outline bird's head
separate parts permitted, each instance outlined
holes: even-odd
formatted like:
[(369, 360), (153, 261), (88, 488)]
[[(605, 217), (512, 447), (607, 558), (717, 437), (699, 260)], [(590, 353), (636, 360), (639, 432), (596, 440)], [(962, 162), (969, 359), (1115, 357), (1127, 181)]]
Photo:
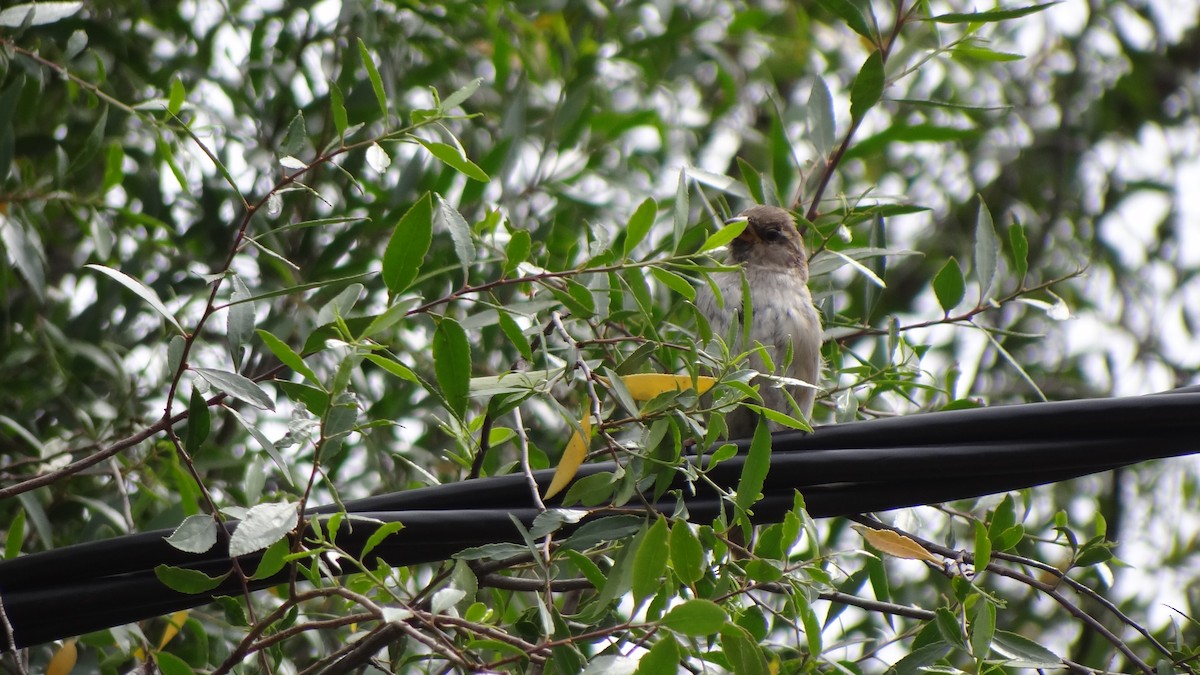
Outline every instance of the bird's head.
[(779, 207), (759, 205), (748, 208), (726, 222), (730, 223), (743, 220), (747, 223), (743, 232), (730, 243), (732, 262), (765, 267), (797, 268), (807, 282), (807, 251), (792, 215), (787, 211)]

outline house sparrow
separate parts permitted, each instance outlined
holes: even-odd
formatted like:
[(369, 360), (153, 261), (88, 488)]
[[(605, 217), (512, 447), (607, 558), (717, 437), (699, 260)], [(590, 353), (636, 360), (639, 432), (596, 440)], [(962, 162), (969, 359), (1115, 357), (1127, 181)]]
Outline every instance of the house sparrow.
[[(807, 285), (808, 275), (807, 252), (793, 216), (782, 208), (758, 205), (744, 210), (728, 223), (744, 218), (747, 228), (730, 243), (729, 264), (741, 264), (749, 287), (752, 306), (749, 345), (741, 345), (743, 311), (741, 273), (720, 273), (712, 275), (723, 300), (723, 307), (707, 284), (700, 287), (696, 304), (709, 322), (714, 333), (729, 341), (732, 350), (746, 350), (758, 342), (767, 349), (781, 375), (814, 384), (818, 381), (821, 363), (822, 326)], [(758, 415), (749, 408), (741, 407), (725, 416), (730, 439), (752, 437)], [(759, 389), (765, 407), (789, 414), (793, 411), (782, 388), (768, 384)], [(806, 417), (811, 414), (815, 392), (812, 388), (793, 385), (787, 387)], [(762, 372), (768, 372), (761, 357), (752, 356), (749, 366)], [(784, 367), (790, 342), (793, 360)], [(771, 422), (771, 431), (785, 428)]]

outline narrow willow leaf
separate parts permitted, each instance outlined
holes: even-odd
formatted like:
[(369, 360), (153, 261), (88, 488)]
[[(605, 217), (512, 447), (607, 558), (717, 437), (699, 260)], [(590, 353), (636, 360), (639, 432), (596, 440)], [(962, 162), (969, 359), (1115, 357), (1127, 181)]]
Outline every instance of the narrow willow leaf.
[(477, 78), (453, 93), (441, 102), (440, 108), (443, 112), (447, 112), (459, 105), (473, 95), (482, 83), (484, 78)]
[(443, 228), (449, 231), (458, 258), (466, 281), (470, 266), (474, 263), (476, 256), (476, 251), (472, 238), (470, 227), (462, 215), (439, 195), (437, 199), (437, 208), (434, 215), (434, 223), (436, 227)]
[(195, 367), (191, 369), (201, 376), (211, 384), (227, 394), (261, 409), (274, 410), (274, 404), (265, 391), (252, 381), (240, 374), (208, 368)]
[(532, 241), (529, 232), (525, 230), (517, 230), (511, 233), (509, 241), (505, 249), (504, 277), (508, 277), (514, 274), (520, 265), (528, 261), (532, 246)]
[[(623, 385), (634, 400), (641, 401), (647, 401), (665, 392), (683, 391), (692, 388), (693, 384), (691, 376), (654, 373), (643, 373), (626, 375), (620, 378)], [(706, 393), (716, 382), (715, 378), (704, 376), (698, 376), (696, 383), (699, 395)], [(608, 378), (600, 378), (604, 384), (611, 385)]]
[(82, 8), (84, 3), (80, 2), (39, 2), (35, 3), (26, 3), (12, 6), (0, 12), (0, 26), (18, 28), (24, 25), (33, 26), (44, 25), (59, 21), (76, 13)]
[(266, 330), (260, 329), (255, 331), (270, 351), (287, 367), (303, 376), (315, 385), (320, 386), (320, 382), (315, 373), (307, 365), (301, 356), (282, 340)]
[(227, 319), (226, 324), (228, 345), (236, 367), (240, 367), (243, 348), (254, 331), (255, 323), (255, 311), (254, 302), (250, 300), (252, 294), (239, 274), (232, 274), (230, 280), (234, 289), (227, 312)]
[(669, 538), (670, 563), (677, 577), (684, 583), (690, 585), (704, 577), (704, 549), (698, 537), (686, 521), (676, 521), (672, 527)]
[(981, 23), (994, 22), (1017, 18), (1041, 11), (1060, 3), (1056, 1), (1036, 5), (1004, 10), (997, 10), (969, 13), (948, 13), (932, 17), (928, 20), (940, 23)]
[(728, 244), (745, 230), (748, 222), (744, 219), (734, 219), (733, 221), (725, 225), (715, 232), (708, 236), (700, 247), (699, 252), (704, 252), (712, 250)]
[(184, 448), (194, 456), (209, 435), (211, 424), (211, 418), (206, 399), (199, 390), (193, 387), (189, 400), (188, 409), (188, 422), (184, 439)]
[(961, 268), (955, 258), (951, 256), (934, 278), (932, 283), (936, 298), (946, 314), (953, 310), (963, 299), (965, 292), (965, 284)]
[(856, 77), (851, 90), (851, 118), (858, 121), (880, 100), (884, 87), (884, 70), (882, 56), (877, 49), (867, 58)]
[(553, 476), (551, 482), (543, 496), (544, 499), (549, 499), (563, 490), (573, 479), (587, 455), (588, 440), (591, 432), (591, 415), (585, 415), (580, 421), (581, 431), (573, 431)]
[(286, 156), (295, 156), (303, 153), (308, 139), (305, 119), (301, 111), (297, 111), (290, 122), (284, 138), (284, 141), (278, 152), (279, 155)]
[(869, 41), (874, 42), (875, 38), (862, 12), (849, 0), (818, 0), (818, 4), (827, 11), (844, 20), (849, 27), (856, 33)]
[(432, 240), (432, 201), (429, 193), (425, 193), (400, 219), (394, 229), (383, 256), (382, 267), (384, 282), (393, 294), (397, 294), (405, 290), (416, 278)]
[(636, 602), (641, 603), (646, 598), (656, 593), (661, 586), (661, 580), (666, 570), (669, 557), (668, 538), (668, 530), (666, 518), (659, 516), (646, 532), (633, 562), (632, 592)]
[(465, 418), (469, 393), (471, 369), (471, 352), (466, 333), (460, 324), (449, 318), (442, 318), (438, 323), (433, 336), (432, 351), (436, 379), (449, 408), (459, 418)]
[(992, 289), (999, 263), (999, 242), (994, 227), (992, 216), (981, 196), (979, 196), (979, 207), (977, 217), (975, 235), (975, 251), (974, 258), (975, 272), (980, 288), (980, 304), (985, 303), (988, 299)]
[(836, 127), (832, 97), (826, 82), (818, 75), (814, 80), (809, 96), (807, 109), (808, 117), (808, 129), (810, 140), (820, 155), (826, 158), (833, 150), (835, 141)]
[(651, 266), (650, 270), (653, 276), (661, 283), (690, 301), (694, 300), (696, 296), (696, 289), (684, 277), (657, 266)]
[(1029, 245), (1022, 224), (1018, 221), (1014, 221), (1009, 227), (1009, 237), (1014, 266), (1019, 283), (1024, 281), (1026, 275), (1028, 270), (1028, 259)]
[(204, 593), (216, 587), (229, 576), (228, 572), (216, 577), (211, 577), (199, 571), (165, 565), (159, 565), (154, 568), (156, 578), (170, 589), (181, 593), (194, 594)]
[(637, 208), (629, 220), (626, 229), (623, 247), (623, 255), (626, 259), (631, 255), (636, 246), (646, 237), (654, 223), (658, 208), (656, 202), (651, 198), (647, 198)]
[(115, 269), (100, 264), (87, 264), (85, 267), (98, 271), (117, 281), (140, 297), (182, 334), (187, 334), (179, 323), (158, 297), (157, 293), (141, 282)]
[(690, 211), (688, 185), (688, 174), (686, 168), (680, 170), (679, 178), (677, 183), (673, 213), (672, 251), (677, 251), (687, 227), (690, 216)]
[(758, 501), (770, 466), (770, 458), (772, 443), (771, 435), (766, 421), (760, 418), (755, 430), (750, 448), (748, 452), (736, 490), (736, 503), (741, 510), (748, 511), (753, 504)]
[(460, 149), (454, 146), (438, 142), (427, 141), (420, 138), (415, 139), (436, 158), (445, 164), (474, 180), (482, 182), (490, 181), (489, 176), (477, 165), (469, 159), (465, 157)]
[(890, 530), (875, 529), (860, 525), (852, 525), (852, 529), (856, 530), (869, 543), (874, 547), (884, 553), (898, 558), (919, 560), (929, 562), (939, 566), (943, 560), (930, 552), (918, 543), (910, 538)]
[(12, 264), (24, 279), (39, 301), (45, 298), (46, 291), (44, 264), (45, 257), (43, 249), (35, 231), (24, 229), (20, 224), (0, 213), (0, 242), (5, 249)]
[(332, 120), (339, 139), (344, 138), (348, 123), (348, 116), (344, 101), (344, 96), (338, 84), (333, 80), (329, 80), (330, 104), (330, 111)]
[(366, 70), (373, 90), (381, 111), (382, 118), (386, 121), (388, 116), (388, 105), (385, 90), (378, 70), (368, 48), (361, 38), (357, 38), (358, 50), (363, 64)]
[(186, 95), (186, 91), (182, 82), (178, 74), (171, 78), (167, 109), (170, 115), (178, 115), (182, 108)]

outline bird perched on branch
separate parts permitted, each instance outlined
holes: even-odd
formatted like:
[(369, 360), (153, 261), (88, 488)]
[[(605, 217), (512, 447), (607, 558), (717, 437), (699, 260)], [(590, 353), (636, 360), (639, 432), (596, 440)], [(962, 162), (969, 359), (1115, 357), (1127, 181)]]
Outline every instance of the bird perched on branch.
[[(743, 308), (742, 274), (726, 272), (712, 275), (721, 297), (717, 298), (708, 285), (703, 285), (698, 292), (697, 305), (709, 322), (714, 333), (727, 341), (732, 350), (746, 351), (759, 343), (766, 348), (780, 375), (815, 385), (819, 378), (821, 362), (822, 326), (808, 288), (808, 262), (807, 251), (792, 215), (782, 208), (759, 205), (747, 209), (728, 221), (727, 225), (744, 219), (746, 227), (730, 244), (729, 263), (742, 265), (752, 304), (748, 313)], [(765, 407), (789, 414), (794, 412), (784, 391), (790, 392), (806, 418), (811, 414), (815, 392), (814, 388), (797, 385), (777, 386), (773, 383), (763, 383), (759, 390)], [(757, 413), (743, 406), (726, 416), (730, 439), (750, 437), (757, 423)], [(762, 358), (754, 354), (750, 362), (751, 367), (765, 373), (771, 373)], [(748, 344), (741, 344), (748, 314), (749, 318)], [(784, 428), (772, 422), (772, 431)], [(784, 365), (790, 350), (791, 362)]]

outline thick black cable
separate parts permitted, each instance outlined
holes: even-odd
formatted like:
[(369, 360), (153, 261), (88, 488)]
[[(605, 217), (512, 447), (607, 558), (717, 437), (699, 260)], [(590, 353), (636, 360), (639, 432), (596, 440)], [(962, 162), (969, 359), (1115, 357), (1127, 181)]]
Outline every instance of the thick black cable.
[[(792, 508), (794, 491), (800, 491), (813, 518), (846, 515), (968, 498), (1058, 481), (1147, 460), (1200, 451), (1200, 389), (1192, 388), (1169, 395), (1032, 404), (945, 412), (822, 427), (813, 434), (784, 433), (773, 436), (770, 471), (753, 514), (759, 522), (775, 521)], [(170, 531), (156, 531), (77, 545), (0, 562), (0, 597), (20, 647), (164, 614), (205, 603), (220, 595), (241, 595), (242, 583), (231, 578), (209, 594), (187, 595), (166, 589), (154, 576), (154, 567), (165, 564), (199, 570), (215, 577), (230, 570), (230, 560), (223, 544), (202, 555), (182, 553), (164, 542)], [(345, 503), (347, 512), (384, 522), (401, 521), (406, 528), (384, 540), (371, 554), (395, 566), (446, 560), (464, 548), (490, 543), (522, 541), (513, 517), (528, 527), (538, 513), (525, 476), (501, 476), (384, 495)], [(703, 482), (689, 485), (679, 476), (657, 509), (671, 513), (681, 497), (691, 520), (709, 522), (727, 508), (718, 491)], [(709, 478), (724, 489), (734, 489), (747, 459), (742, 453), (710, 469)], [(339, 535), (338, 544), (355, 556), (375, 528), (361, 520)], [(579, 477), (616, 469), (612, 462), (581, 466)], [(289, 578), (286, 572), (250, 584), (255, 589), (278, 585)], [(534, 476), (542, 491), (549, 484), (553, 471), (540, 471)], [(243, 569), (255, 569), (259, 555), (240, 558)], [(309, 516), (335, 513), (337, 506), (312, 509)]]

